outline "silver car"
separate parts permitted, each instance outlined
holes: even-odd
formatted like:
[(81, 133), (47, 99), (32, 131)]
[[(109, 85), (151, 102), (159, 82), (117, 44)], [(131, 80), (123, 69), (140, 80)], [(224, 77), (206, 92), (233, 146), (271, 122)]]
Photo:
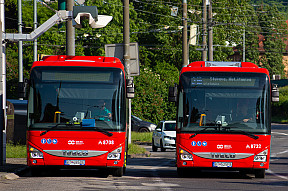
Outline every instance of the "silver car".
[(175, 149), (176, 147), (176, 121), (160, 121), (157, 127), (153, 132), (152, 139), (152, 149), (155, 153), (159, 147), (163, 153), (166, 149)]

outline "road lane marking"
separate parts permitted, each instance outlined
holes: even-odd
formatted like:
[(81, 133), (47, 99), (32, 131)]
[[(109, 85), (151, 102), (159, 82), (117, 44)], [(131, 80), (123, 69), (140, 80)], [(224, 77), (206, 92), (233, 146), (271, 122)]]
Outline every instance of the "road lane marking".
[(279, 132), (273, 132), (273, 131), (270, 133), (275, 134), (288, 136), (288, 134)]
[(269, 169), (268, 168), (267, 172), (275, 176), (285, 180), (288, 180), (288, 177), (283, 176), (276, 173), (275, 173)]

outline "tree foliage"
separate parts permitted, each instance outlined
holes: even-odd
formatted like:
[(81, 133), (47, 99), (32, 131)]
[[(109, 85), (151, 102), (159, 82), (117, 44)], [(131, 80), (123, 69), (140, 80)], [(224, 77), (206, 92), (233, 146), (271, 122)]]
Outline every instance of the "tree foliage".
[[(134, 77), (136, 98), (132, 100), (132, 113), (141, 118), (155, 123), (163, 119), (167, 120), (175, 118), (176, 110), (174, 104), (168, 102), (168, 88), (178, 81), (180, 71), (182, 67), (182, 16), (183, 12), (182, 5), (183, 0), (158, 1), (146, 0), (130, 0), (130, 42), (138, 42), (139, 46), (140, 70), (140, 76)], [(241, 56), (245, 53), (246, 61), (250, 61), (267, 68), (271, 74), (283, 74), (282, 53), (284, 49), (283, 34), (287, 36), (287, 30), (282, 13), (285, 9), (281, 6), (261, 6), (257, 0), (218, 0), (213, 2), (213, 20), (208, 22), (208, 26), (213, 26), (214, 61), (229, 61), (235, 53)], [(110, 15), (114, 17), (106, 27), (99, 29), (91, 29), (87, 21), (83, 21), (83, 28), (75, 29), (75, 35), (76, 55), (105, 55), (105, 44), (123, 43), (123, 2), (119, 0), (86, 0), (85, 5), (90, 6), (97, 6), (99, 15)], [(61, 28), (56, 25), (38, 38), (38, 54), (53, 55), (65, 54), (66, 40), (65, 23)], [(198, 25), (197, 38), (197, 45), (189, 45), (189, 62), (202, 60), (202, 44), (203, 34), (202, 11), (203, 7), (202, 0), (188, 1), (188, 26), (194, 24)], [(16, 90), (18, 78), (18, 43), (8, 42), (6, 51), (7, 59), (7, 98), (16, 98)], [(17, 17), (17, 0), (5, 0), (6, 20), (6, 32), (18, 33)], [(22, 1), (24, 33), (30, 33), (33, 29), (33, 0)], [(33, 42), (24, 42), (23, 52), (25, 77), (27, 77), (33, 60)], [(38, 3), (38, 27), (56, 13), (39, 3)], [(259, 57), (259, 33), (265, 37), (265, 52), (264, 56)], [(178, 7), (178, 15), (171, 16), (172, 7)], [(57, 2), (53, 2), (48, 5), (57, 11)], [(264, 3), (271, 3), (271, 0), (263, 0)], [(245, 36), (245, 46), (242, 44)], [(251, 5), (256, 3), (260, 6)]]
[(283, 53), (285, 50), (286, 46), (283, 40), (285, 34), (287, 39), (287, 25), (284, 24), (282, 20), (284, 20), (283, 15), (279, 14), (277, 7), (273, 6), (268, 6), (270, 7), (260, 8), (261, 12), (265, 12), (267, 14), (259, 14), (259, 24), (261, 28), (261, 33), (264, 37), (263, 43), (265, 51), (264, 55), (261, 56), (260, 63), (262, 66), (268, 69), (270, 74), (279, 74), (284, 77)]

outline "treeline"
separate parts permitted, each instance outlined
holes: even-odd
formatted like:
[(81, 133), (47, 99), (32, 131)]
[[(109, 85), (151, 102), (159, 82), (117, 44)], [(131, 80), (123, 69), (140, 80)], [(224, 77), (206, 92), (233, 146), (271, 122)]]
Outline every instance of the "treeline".
[[(138, 42), (139, 46), (140, 68), (141, 72), (140, 76), (135, 77), (135, 86), (136, 96), (132, 103), (132, 113), (142, 119), (156, 123), (161, 120), (175, 119), (176, 109), (174, 104), (168, 102), (168, 87), (177, 82), (182, 65), (182, 0), (161, 1), (157, 0), (130, 0), (130, 42)], [(280, 74), (284, 77), (284, 66), (282, 62), (282, 57), (286, 47), (282, 40), (287, 37), (287, 26), (284, 15), (280, 12), (277, 5), (254, 6), (249, 0), (219, 0), (213, 4), (213, 22), (207, 23), (213, 27), (214, 61), (228, 61), (237, 53), (242, 59), (243, 51), (243, 37), (245, 32), (245, 53), (246, 61), (251, 61), (268, 69), (271, 74)], [(105, 55), (104, 44), (123, 43), (123, 5), (121, 0), (86, 0), (85, 5), (90, 6), (97, 6), (99, 15), (113, 15), (113, 20), (103, 29), (93, 29), (84, 21), (83, 28), (75, 30), (76, 55)], [(61, 26), (56, 25), (38, 39), (38, 54), (53, 55), (65, 54), (66, 39), (65, 24)], [(188, 25), (197, 24), (196, 45), (189, 45), (189, 62), (201, 60), (202, 37), (203, 33), (202, 16), (202, 0), (188, 1)], [(17, 98), (18, 67), (18, 43), (7, 42), (6, 46), (7, 64), (7, 98)], [(18, 33), (17, 18), (17, 0), (5, 0), (6, 20), (6, 32)], [(33, 29), (33, 0), (25, 0), (23, 4), (23, 32), (30, 33)], [(24, 64), (24, 76), (28, 78), (30, 68), (33, 61), (33, 42), (24, 42), (23, 52)], [(39, 26), (56, 13), (49, 9), (38, 2), (38, 19)], [(262, 35), (265, 50), (260, 58), (259, 47), (259, 35)], [(57, 2), (47, 4), (53, 9), (57, 10)], [(171, 8), (178, 8), (178, 12), (172, 17)]]

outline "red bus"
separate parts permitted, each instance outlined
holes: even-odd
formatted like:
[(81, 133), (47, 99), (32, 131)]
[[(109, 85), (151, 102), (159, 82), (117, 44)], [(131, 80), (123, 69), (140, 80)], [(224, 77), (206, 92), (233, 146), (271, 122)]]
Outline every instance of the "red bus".
[(271, 87), (270, 77), (267, 70), (249, 62), (210, 62), (198, 61), (190, 64), (182, 68), (180, 75), (179, 84), (169, 88), (169, 101), (174, 101), (177, 103), (176, 138), (177, 172), (179, 176), (184, 176), (188, 173), (194, 173), (201, 169), (230, 170), (239, 171), (242, 173), (253, 173), (258, 178), (265, 178), (265, 170), (269, 168), (269, 161), (271, 137), (271, 100), (279, 101), (279, 92), (276, 86)]
[(127, 128), (126, 123), (127, 119), (126, 100), (127, 96), (131, 99), (134, 95), (134, 88), (126, 88), (132, 85), (130, 81), (125, 79), (125, 74), (124, 67), (118, 58), (111, 57), (91, 56), (47, 56), (41, 61), (37, 61), (33, 63), (29, 82), (30, 86), (28, 91), (27, 128), (27, 161), (32, 173), (36, 175), (40, 173), (44, 170), (56, 168), (96, 168), (102, 169), (104, 175), (122, 176), (125, 171), (127, 155)]

